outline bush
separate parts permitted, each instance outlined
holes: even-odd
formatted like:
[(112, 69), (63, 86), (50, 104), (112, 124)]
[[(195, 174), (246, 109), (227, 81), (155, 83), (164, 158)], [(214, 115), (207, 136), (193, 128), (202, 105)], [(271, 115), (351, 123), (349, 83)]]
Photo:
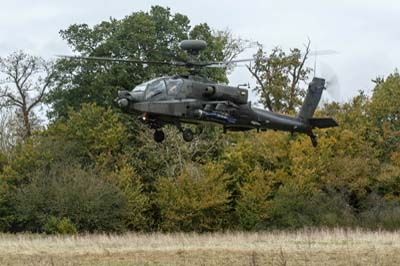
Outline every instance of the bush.
[(392, 200), (387, 200), (375, 193), (371, 193), (365, 200), (361, 207), (362, 211), (359, 215), (359, 222), (360, 226), (371, 229), (399, 230), (400, 226), (400, 206), (399, 202)]
[(192, 168), (187, 167), (185, 171), (175, 180), (171, 178), (163, 178), (159, 179), (156, 186), (157, 192), (155, 202), (160, 209), (161, 219), (160, 225), (162, 230), (167, 231), (195, 231), (199, 232), (220, 230), (226, 227), (229, 194), (226, 190), (226, 185), (223, 173), (221, 167), (211, 164), (209, 164), (200, 169), (192, 167)]
[(77, 230), (75, 226), (68, 218), (64, 218), (60, 220), (56, 217), (52, 216), (51, 215), (47, 222), (43, 227), (43, 231), (48, 234), (76, 234)]
[(23, 231), (56, 233), (73, 233), (77, 230), (81, 232), (110, 231), (121, 231), (125, 230), (124, 220), (126, 211), (126, 200), (123, 194), (116, 186), (111, 184), (96, 176), (94, 172), (90, 170), (83, 170), (77, 165), (53, 165), (53, 167), (47, 171), (39, 171), (32, 174), (31, 182), (16, 189), (13, 199), (13, 203), (15, 211), (15, 219), (12, 230), (15, 231)]
[(67, 218), (63, 218), (58, 224), (57, 226), (57, 230), (59, 234), (76, 234), (77, 232), (77, 230), (74, 224)]
[(276, 228), (286, 228), (295, 229), (305, 227), (344, 227), (353, 226), (355, 222), (355, 217), (352, 209), (347, 202), (344, 195), (333, 190), (322, 191), (305, 189), (294, 183), (287, 183), (280, 187), (271, 203), (271, 217), (266, 226)]
[(237, 227), (242, 230), (248, 230), (265, 229), (265, 224), (271, 216), (271, 202), (274, 192), (274, 178), (275, 174), (272, 172), (265, 172), (258, 168), (255, 168), (248, 176), (249, 181), (241, 186), (240, 191), (240, 196), (237, 201), (235, 212)]

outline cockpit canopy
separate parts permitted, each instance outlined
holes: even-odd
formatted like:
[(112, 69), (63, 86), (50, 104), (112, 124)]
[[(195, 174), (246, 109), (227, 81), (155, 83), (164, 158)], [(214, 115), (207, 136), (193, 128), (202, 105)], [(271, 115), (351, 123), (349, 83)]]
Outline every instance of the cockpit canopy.
[(132, 91), (132, 93), (144, 93), (145, 99), (150, 99), (159, 95), (165, 94), (174, 96), (175, 95), (181, 90), (183, 84), (183, 80), (180, 78), (173, 78), (168, 77), (164, 78), (157, 78), (141, 84), (135, 87)]

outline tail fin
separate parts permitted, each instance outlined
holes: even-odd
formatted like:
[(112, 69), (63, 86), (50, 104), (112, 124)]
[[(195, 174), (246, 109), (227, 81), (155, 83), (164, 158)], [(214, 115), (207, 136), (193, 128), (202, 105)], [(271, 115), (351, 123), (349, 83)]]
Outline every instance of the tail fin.
[(313, 117), (315, 111), (318, 105), (322, 95), (322, 93), (325, 88), (325, 80), (320, 78), (316, 78), (314, 77), (312, 81), (309, 85), (307, 93), (299, 113), (298, 116), (302, 121), (306, 122)]
[(302, 120), (305, 123), (309, 124), (310, 128), (308, 134), (314, 147), (318, 146), (317, 145), (317, 136), (313, 134), (312, 129), (316, 127), (319, 128), (325, 128), (334, 127), (338, 126), (337, 122), (331, 118), (313, 118), (314, 113), (318, 105), (322, 95), (322, 93), (325, 88), (325, 80), (320, 78), (315, 78), (315, 76), (309, 86), (305, 99), (298, 115), (298, 118)]

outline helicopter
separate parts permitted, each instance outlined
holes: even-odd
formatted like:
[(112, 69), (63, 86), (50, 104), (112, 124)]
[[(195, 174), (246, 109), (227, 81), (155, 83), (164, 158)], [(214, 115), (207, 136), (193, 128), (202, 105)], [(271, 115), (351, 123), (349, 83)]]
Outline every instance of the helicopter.
[(233, 60), (229, 62), (202, 62), (195, 60), (197, 55), (206, 48), (207, 42), (200, 40), (184, 40), (179, 44), (180, 48), (188, 53), (190, 59), (185, 61), (153, 61), (85, 56), (62, 56), (62, 57), (75, 60), (94, 60), (152, 65), (165, 65), (187, 67), (189, 74), (159, 77), (143, 83), (130, 90), (119, 90), (115, 102), (123, 112), (137, 116), (139, 120), (154, 131), (154, 140), (159, 143), (163, 142), (165, 138), (163, 127), (168, 124), (174, 125), (181, 132), (184, 141), (189, 142), (193, 140), (195, 135), (191, 128), (184, 128), (182, 124), (192, 124), (199, 125), (205, 123), (216, 123), (222, 125), (224, 133), (231, 131), (246, 131), (254, 129), (258, 131), (265, 131), (269, 129), (306, 134), (310, 137), (313, 146), (317, 147), (317, 137), (313, 132), (313, 128), (327, 128), (339, 126), (333, 118), (314, 118), (313, 116), (325, 88), (325, 79), (314, 77), (309, 86), (302, 105), (297, 116), (289, 116), (253, 107), (249, 100), (248, 90), (239, 85), (235, 87), (216, 83), (200, 75), (200, 70), (205, 67), (227, 67), (231, 64), (249, 61), (253, 59)]

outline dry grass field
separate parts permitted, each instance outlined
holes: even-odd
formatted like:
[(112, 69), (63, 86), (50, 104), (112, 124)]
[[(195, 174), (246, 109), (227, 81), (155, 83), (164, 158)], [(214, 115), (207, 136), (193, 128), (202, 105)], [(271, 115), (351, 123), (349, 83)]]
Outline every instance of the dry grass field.
[(142, 265), (250, 265), (347, 265), (400, 265), (400, 232), (374, 232), (338, 230), (321, 230), (317, 231), (309, 230), (294, 232), (233, 233), (217, 234), (160, 234), (91, 235), (69, 236), (13, 235), (5, 234), (0, 236), (0, 265), (29, 265), (48, 266), (84, 265), (115, 266)]

